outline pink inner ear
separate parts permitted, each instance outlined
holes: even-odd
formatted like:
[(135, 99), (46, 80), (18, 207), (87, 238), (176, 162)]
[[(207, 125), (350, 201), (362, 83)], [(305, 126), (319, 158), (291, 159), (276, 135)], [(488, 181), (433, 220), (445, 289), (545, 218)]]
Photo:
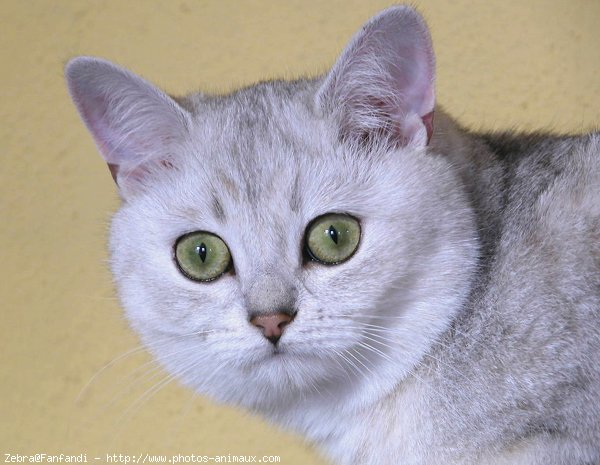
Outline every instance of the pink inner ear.
[(429, 143), (433, 133), (435, 61), (431, 40), (426, 24), (417, 12), (409, 7), (392, 7), (375, 17), (355, 36), (326, 79), (318, 96), (319, 104), (340, 115), (340, 132), (343, 138), (391, 136), (395, 143), (405, 145), (414, 142), (420, 144)]
[[(110, 172), (113, 179), (117, 185), (119, 184), (117, 178), (118, 174), (120, 170), (120, 165), (112, 163), (107, 163)], [(128, 177), (141, 178), (140, 174), (144, 173), (143, 167), (138, 167), (127, 174)], [(175, 169), (175, 165), (168, 159), (160, 160), (160, 165), (167, 169)]]
[(431, 139), (433, 131), (433, 126), (434, 112), (432, 109), (432, 111), (422, 117), (422, 120), (427, 132), (427, 145), (428, 145)]

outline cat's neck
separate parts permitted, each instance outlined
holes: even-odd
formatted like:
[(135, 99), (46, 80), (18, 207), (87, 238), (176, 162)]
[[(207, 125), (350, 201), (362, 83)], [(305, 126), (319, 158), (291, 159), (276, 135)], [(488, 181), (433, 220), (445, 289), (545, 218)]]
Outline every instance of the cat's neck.
[[(426, 370), (416, 368), (418, 372), (399, 382), (391, 389), (381, 391), (380, 396), (367, 400), (356, 391), (338, 399), (330, 398), (325, 395), (318, 395), (310, 399), (304, 399), (289, 405), (269, 417), (272, 421), (303, 436), (336, 463), (354, 463), (355, 457), (371, 449), (371, 444), (379, 444), (384, 449), (388, 443), (390, 434), (394, 436), (394, 444), (403, 443), (405, 455), (417, 459), (421, 440), (427, 438), (431, 443), (430, 436), (435, 433), (429, 420), (432, 412), (428, 411), (429, 391), (433, 385)], [(389, 430), (391, 423), (389, 419), (390, 414), (394, 416), (394, 431)], [(360, 463), (371, 463), (371, 458)]]
[(493, 212), (498, 210), (499, 206), (497, 199), (486, 200), (487, 204), (481, 204), (486, 194), (501, 191), (502, 168), (490, 147), (480, 135), (467, 130), (462, 127), (441, 108), (437, 107), (435, 112), (434, 131), (429, 147), (430, 152), (442, 155), (450, 161), (456, 170), (468, 192), (473, 196), (477, 206)]
[[(460, 178), (470, 198), (470, 202), (476, 215), (477, 227), (479, 232), (481, 267), (485, 267), (489, 258), (493, 257), (501, 225), (501, 213), (504, 200), (504, 181), (505, 175), (503, 164), (482, 135), (467, 130), (452, 119), (442, 108), (437, 107), (435, 112), (434, 131), (429, 148), (430, 152), (442, 155), (449, 160)], [(485, 274), (485, 269), (480, 268), (481, 274)]]

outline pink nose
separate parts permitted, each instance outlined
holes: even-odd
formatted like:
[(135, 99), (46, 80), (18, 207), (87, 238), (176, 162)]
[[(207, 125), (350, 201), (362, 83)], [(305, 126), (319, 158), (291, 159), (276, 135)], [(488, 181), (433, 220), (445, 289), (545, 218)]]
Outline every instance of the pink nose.
[(264, 315), (258, 315), (251, 318), (250, 323), (260, 329), (264, 337), (274, 344), (276, 344), (280, 338), (286, 326), (292, 322), (294, 316), (281, 312)]

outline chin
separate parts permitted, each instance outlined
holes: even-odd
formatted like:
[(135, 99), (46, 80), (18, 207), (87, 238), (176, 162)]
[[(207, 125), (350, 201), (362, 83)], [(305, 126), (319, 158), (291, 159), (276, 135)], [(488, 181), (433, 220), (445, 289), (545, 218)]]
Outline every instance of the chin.
[(221, 403), (234, 404), (256, 412), (266, 413), (284, 408), (299, 400), (316, 395), (321, 395), (321, 388), (330, 383), (336, 376), (342, 376), (339, 369), (334, 362), (319, 361), (314, 358), (291, 353), (283, 347), (272, 348), (261, 355), (235, 368), (230, 368), (216, 386), (213, 381), (204, 383), (200, 381), (191, 386), (197, 391), (208, 396)]

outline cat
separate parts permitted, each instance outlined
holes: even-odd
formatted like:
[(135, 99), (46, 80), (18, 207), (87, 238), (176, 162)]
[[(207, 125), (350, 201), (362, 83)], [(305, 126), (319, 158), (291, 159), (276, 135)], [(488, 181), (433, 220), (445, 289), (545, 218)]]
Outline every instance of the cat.
[(76, 57), (65, 66), (69, 92), (117, 183), (123, 206), (114, 216), (110, 237), (112, 271), (128, 321), (157, 360), (184, 384), (216, 401), (246, 408), (301, 434), (318, 447), (333, 464), (557, 464), (600, 464), (600, 134), (565, 136), (476, 133), (459, 127), (434, 101), (434, 52), (426, 23), (412, 7), (394, 6), (373, 17), (353, 38), (328, 75), (293, 81), (267, 81), (221, 96), (197, 93), (181, 98), (172, 97), (123, 68), (98, 58)]

